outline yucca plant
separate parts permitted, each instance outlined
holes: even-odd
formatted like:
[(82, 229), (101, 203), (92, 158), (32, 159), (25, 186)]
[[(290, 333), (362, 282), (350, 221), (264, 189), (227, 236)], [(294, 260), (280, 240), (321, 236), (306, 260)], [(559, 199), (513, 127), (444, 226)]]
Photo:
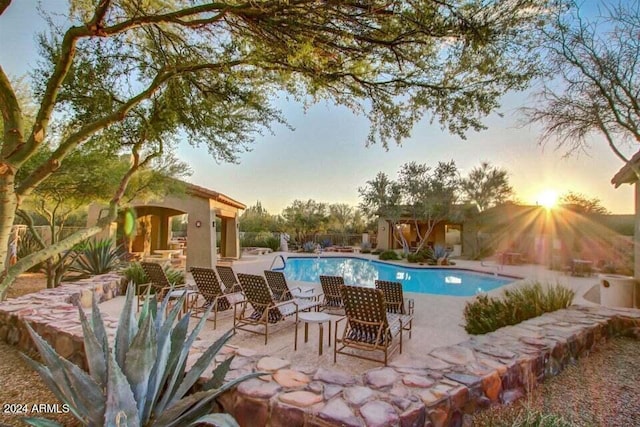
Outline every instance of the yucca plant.
[[(189, 312), (176, 323), (182, 300), (166, 315), (169, 298), (165, 298), (159, 306), (155, 297), (147, 297), (137, 320), (133, 288), (131, 283), (127, 290), (124, 308), (120, 316), (113, 349), (109, 346), (107, 335), (95, 298), (90, 322), (80, 307), (79, 312), (83, 330), (88, 373), (62, 357), (27, 324), (28, 329), (44, 362), (40, 364), (24, 356), (58, 398), (69, 406), (70, 412), (85, 426), (189, 426), (201, 423), (220, 426), (238, 426), (232, 415), (221, 413), (209, 414), (213, 399), (245, 380), (262, 374), (253, 373), (222, 384), (234, 356), (219, 364), (212, 372), (212, 377), (198, 392), (187, 394), (210, 364), (228, 339), (232, 336), (232, 330), (226, 333), (206, 350), (187, 373), (186, 366), (189, 350), (206, 322), (209, 312), (202, 317), (192, 332), (188, 334)], [(33, 426), (59, 426), (54, 421), (37, 418), (25, 418), (24, 421)]]
[(113, 243), (111, 239), (103, 239), (95, 241), (89, 241), (74, 250), (79, 254), (69, 271), (80, 273), (85, 276), (92, 276), (107, 273), (115, 269), (120, 261), (120, 246), (113, 248)]

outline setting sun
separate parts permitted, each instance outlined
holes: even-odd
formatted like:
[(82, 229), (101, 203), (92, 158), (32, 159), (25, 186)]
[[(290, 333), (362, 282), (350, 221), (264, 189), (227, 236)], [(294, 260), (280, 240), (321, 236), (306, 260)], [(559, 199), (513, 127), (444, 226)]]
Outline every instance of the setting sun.
[(538, 195), (537, 199), (537, 203), (544, 207), (548, 209), (552, 208), (557, 205), (558, 199), (558, 193), (553, 190), (546, 190)]

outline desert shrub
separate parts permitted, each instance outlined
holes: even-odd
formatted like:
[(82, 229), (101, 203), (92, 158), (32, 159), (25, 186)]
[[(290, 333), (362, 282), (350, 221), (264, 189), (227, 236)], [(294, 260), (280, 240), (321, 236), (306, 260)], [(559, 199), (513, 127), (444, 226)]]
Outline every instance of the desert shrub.
[(122, 253), (120, 246), (114, 248), (113, 243), (111, 239), (103, 239), (95, 241), (87, 241), (73, 248), (78, 255), (68, 270), (79, 274), (83, 277), (87, 277), (107, 273), (114, 270), (118, 267)]
[(326, 238), (321, 240), (320, 244), (323, 249), (328, 247), (333, 246), (331, 239)]
[(425, 259), (421, 253), (411, 253), (407, 255), (407, 261), (410, 263), (420, 263), (425, 261)]
[(274, 251), (278, 250), (280, 246), (280, 242), (279, 238), (274, 236), (272, 232), (260, 232), (258, 233), (244, 233), (240, 240), (240, 246), (244, 248), (249, 247), (259, 247), (270, 248)]
[(311, 253), (315, 252), (316, 246), (316, 244), (315, 243), (311, 241), (308, 241), (303, 244), (303, 251), (307, 253)]
[(381, 253), (380, 252), (379, 259), (382, 260), (399, 260), (401, 259), (397, 252), (393, 250), (387, 250)]
[[(210, 345), (193, 366), (187, 367), (189, 351), (203, 327), (211, 308), (202, 317), (192, 331), (188, 332), (190, 312), (181, 319), (177, 319), (182, 304), (176, 304), (170, 312), (166, 313), (168, 298), (160, 304), (153, 298), (147, 299), (137, 318), (133, 286), (129, 286), (113, 344), (107, 338), (107, 332), (95, 298), (90, 321), (79, 307), (79, 313), (83, 333), (88, 372), (64, 359), (26, 323), (27, 328), (43, 360), (43, 364), (24, 356), (57, 397), (83, 425), (134, 426), (195, 426), (200, 424), (233, 426), (238, 424), (231, 415), (222, 413), (211, 414), (211, 403), (220, 395), (231, 389), (244, 380), (258, 376), (263, 373), (249, 373), (225, 383), (224, 380), (229, 370), (233, 357), (209, 370), (215, 364), (216, 356), (233, 334), (232, 329)], [(57, 422), (34, 418), (24, 418), (27, 424), (35, 426), (63, 426)], [(188, 393), (206, 370), (211, 377), (197, 393)]]
[(371, 250), (371, 254), (376, 255), (378, 255), (382, 253), (383, 251), (382, 249), (376, 248)]
[(516, 324), (528, 319), (539, 316), (544, 313), (568, 307), (573, 300), (575, 293), (571, 290), (560, 285), (550, 286), (543, 286), (537, 281), (512, 290), (506, 290), (502, 297), (490, 297), (485, 294), (479, 295), (472, 301), (467, 303), (464, 309), (465, 329), (469, 334), (482, 334), (490, 332), (504, 326)]
[[(40, 246), (34, 237), (28, 229), (27, 232), (21, 235), (18, 241), (17, 252), (17, 256), (18, 260), (23, 258), (31, 254), (40, 250)], [(26, 271), (30, 272), (37, 272), (43, 269), (43, 263), (39, 263), (31, 267)]]
[[(149, 281), (140, 263), (138, 262), (131, 262), (126, 268), (122, 270), (122, 274), (124, 275), (128, 282), (131, 282), (135, 284), (137, 289), (138, 285), (146, 283)], [(170, 283), (177, 285), (184, 284), (185, 282), (185, 274), (183, 270), (174, 269), (169, 267), (164, 267), (165, 274)]]

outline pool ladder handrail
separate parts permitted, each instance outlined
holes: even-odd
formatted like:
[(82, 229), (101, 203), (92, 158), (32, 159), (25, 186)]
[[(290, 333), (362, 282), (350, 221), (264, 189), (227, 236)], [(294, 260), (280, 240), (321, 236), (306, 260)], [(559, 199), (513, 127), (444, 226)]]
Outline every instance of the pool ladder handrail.
[(283, 270), (286, 266), (286, 260), (282, 254), (277, 254), (272, 261), (271, 266), (270, 264), (269, 270), (273, 270), (273, 268), (275, 264), (278, 259), (281, 259), (283, 264)]

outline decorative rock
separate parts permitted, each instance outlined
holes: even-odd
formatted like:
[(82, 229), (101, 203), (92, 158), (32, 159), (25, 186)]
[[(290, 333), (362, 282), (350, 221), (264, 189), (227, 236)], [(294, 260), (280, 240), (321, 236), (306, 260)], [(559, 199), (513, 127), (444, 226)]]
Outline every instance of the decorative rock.
[(482, 378), (482, 387), (485, 394), (491, 401), (497, 401), (499, 397), (500, 393), (502, 389), (502, 384), (499, 374), (495, 372)]
[(274, 382), (270, 382), (266, 383), (257, 379), (249, 379), (251, 380), (244, 381), (239, 384), (237, 388), (238, 392), (249, 397), (264, 398), (270, 398), (281, 390), (281, 386)]
[(324, 385), (323, 396), (325, 400), (329, 400), (333, 397), (339, 393), (343, 392), (343, 387), (341, 386), (330, 384)]
[(71, 356), (74, 352), (74, 348), (73, 341), (69, 335), (63, 334), (57, 334), (55, 341), (55, 348), (57, 353), (63, 357), (67, 358)]
[(237, 356), (252, 357), (254, 356), (258, 353), (255, 350), (246, 348), (238, 348), (235, 350), (235, 354), (239, 355)]
[(433, 385), (434, 381), (429, 378), (424, 376), (412, 375), (405, 375), (402, 380), (404, 384), (410, 387), (414, 387), (427, 388)]
[(398, 375), (394, 369), (390, 368), (381, 368), (368, 371), (365, 375), (365, 382), (374, 388), (379, 389), (391, 386), (397, 381)]
[(286, 368), (290, 365), (290, 361), (279, 358), (273, 357), (267, 356), (269, 357), (264, 357), (260, 359), (257, 365), (257, 370), (262, 371), (275, 371)]
[(505, 404), (509, 404), (523, 397), (524, 393), (521, 389), (517, 388), (519, 389), (513, 389), (504, 391), (502, 394), (501, 398), (501, 402)]
[(392, 403), (399, 408), (404, 411), (405, 410), (410, 406), (411, 406), (412, 401), (409, 399), (397, 397), (391, 399)]
[(370, 398), (374, 393), (370, 388), (362, 386), (354, 386), (348, 388), (344, 390), (343, 395), (344, 399), (354, 405), (359, 406)]
[(426, 423), (426, 411), (424, 405), (419, 406), (404, 412), (400, 415), (400, 427), (431, 427), (431, 423)]
[(285, 393), (280, 395), (279, 398), (282, 402), (292, 405), (300, 407), (307, 407), (317, 403), (321, 402), (323, 399), (321, 395), (306, 391), (296, 391)]
[(460, 346), (451, 346), (435, 349), (429, 354), (448, 363), (456, 365), (465, 365), (472, 362), (477, 361), (473, 351), (467, 348)]
[(276, 402), (273, 406), (272, 413), (268, 423), (271, 425), (278, 426), (297, 427), (301, 427), (304, 425), (305, 409), (283, 404)]
[(317, 371), (313, 379), (316, 380), (322, 381), (326, 383), (336, 384), (344, 386), (355, 384), (355, 379), (352, 375), (338, 371), (329, 370), (321, 367)]
[(338, 398), (330, 401), (324, 407), (318, 414), (320, 418), (339, 425), (354, 427), (359, 427), (363, 425), (361, 421), (348, 406), (344, 400)]
[(291, 387), (291, 388), (304, 386), (310, 382), (310, 378), (306, 375), (297, 371), (289, 369), (282, 369), (273, 374), (274, 380), (284, 387)]
[(386, 402), (377, 400), (366, 403), (362, 408), (361, 406), (360, 412), (365, 421), (366, 425), (369, 427), (373, 427), (393, 425), (399, 421), (399, 417), (393, 406)]
[(476, 376), (463, 374), (453, 372), (451, 373), (445, 373), (444, 376), (449, 379), (461, 384), (471, 387), (480, 383), (481, 380), (482, 379)]
[(246, 357), (235, 357), (232, 361), (230, 365), (230, 369), (238, 369), (243, 367), (251, 363), (251, 359)]

